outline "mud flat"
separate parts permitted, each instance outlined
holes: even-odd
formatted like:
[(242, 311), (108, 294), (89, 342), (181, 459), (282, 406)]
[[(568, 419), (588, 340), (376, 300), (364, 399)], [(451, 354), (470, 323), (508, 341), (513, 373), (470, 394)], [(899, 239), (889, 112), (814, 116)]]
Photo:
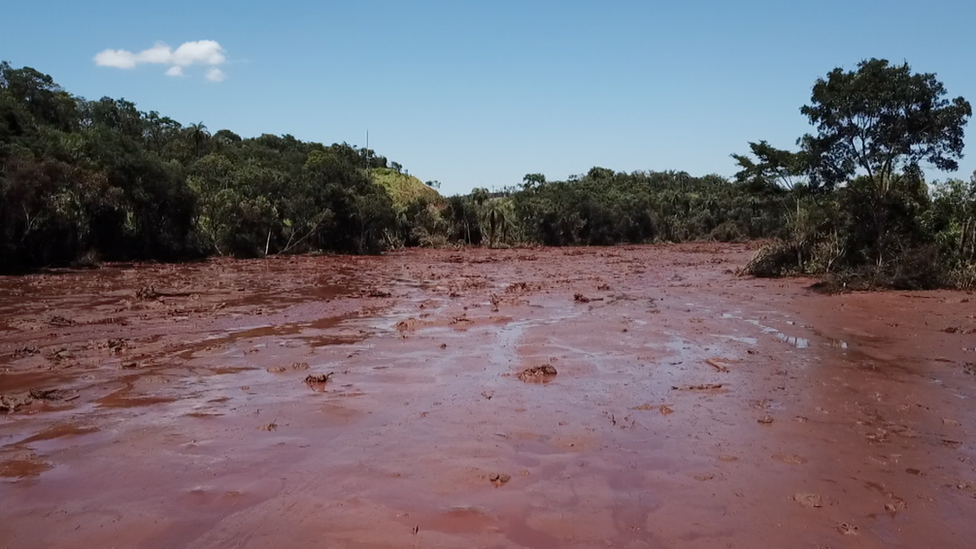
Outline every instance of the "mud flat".
[(976, 535), (976, 404), (976, 300), (964, 292), (860, 293), (826, 296), (807, 290), (810, 280), (757, 280), (734, 276), (751, 254), (750, 246), (703, 244), (612, 248), (437, 251), (414, 250), (371, 258), (305, 257), (176, 265), (113, 265), (97, 270), (0, 279), (0, 547), (260, 548), (285, 547), (523, 547), (536, 548), (971, 547)]

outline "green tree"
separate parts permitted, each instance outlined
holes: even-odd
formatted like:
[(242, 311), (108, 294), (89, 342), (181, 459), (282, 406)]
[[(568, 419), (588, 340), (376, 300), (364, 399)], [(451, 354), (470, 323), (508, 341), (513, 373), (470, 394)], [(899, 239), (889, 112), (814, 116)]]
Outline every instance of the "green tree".
[(969, 102), (962, 98), (948, 99), (944, 85), (932, 73), (913, 73), (908, 63), (892, 66), (887, 60), (871, 59), (860, 62), (854, 72), (837, 68), (814, 84), (810, 104), (802, 107), (801, 111), (817, 129), (817, 135), (801, 138), (800, 142), (815, 157), (815, 163), (825, 184), (832, 185), (851, 177), (860, 169), (878, 189), (886, 189), (894, 176), (912, 166), (928, 163), (943, 171), (956, 170), (963, 151), (964, 127), (973, 113)]
[(197, 122), (199, 123), (191, 124), (185, 128), (185, 135), (187, 140), (193, 147), (195, 157), (199, 158), (201, 155), (204, 147), (210, 138), (210, 134), (207, 127), (201, 122)]

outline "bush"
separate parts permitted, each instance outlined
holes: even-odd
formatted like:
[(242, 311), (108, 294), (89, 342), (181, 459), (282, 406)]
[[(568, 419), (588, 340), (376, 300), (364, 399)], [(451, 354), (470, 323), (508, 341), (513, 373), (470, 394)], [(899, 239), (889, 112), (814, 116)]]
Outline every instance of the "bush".
[(744, 269), (744, 273), (763, 278), (778, 277), (798, 269), (799, 248), (794, 244), (783, 241), (776, 241), (760, 247)]

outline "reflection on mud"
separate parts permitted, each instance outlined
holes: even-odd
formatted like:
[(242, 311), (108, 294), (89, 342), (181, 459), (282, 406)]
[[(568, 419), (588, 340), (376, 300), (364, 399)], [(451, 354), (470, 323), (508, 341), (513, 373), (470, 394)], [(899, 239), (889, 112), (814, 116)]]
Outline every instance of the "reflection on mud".
[(776, 338), (789, 344), (799, 349), (805, 349), (809, 347), (809, 339), (792, 336), (788, 336), (780, 332), (775, 333)]

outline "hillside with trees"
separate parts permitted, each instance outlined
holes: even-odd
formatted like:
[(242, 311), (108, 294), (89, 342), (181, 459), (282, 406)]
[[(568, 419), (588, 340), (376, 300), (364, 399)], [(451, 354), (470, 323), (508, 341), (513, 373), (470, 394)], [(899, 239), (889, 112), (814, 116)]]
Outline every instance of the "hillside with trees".
[(597, 167), (563, 181), (550, 181), (542, 174), (527, 174), (521, 183), (494, 194), (479, 188), (466, 195), (447, 197), (374, 151), (348, 145), (305, 142), (288, 135), (244, 138), (227, 129), (212, 132), (201, 122), (185, 125), (157, 112), (144, 112), (124, 99), (87, 100), (73, 95), (37, 70), (0, 65), (0, 270), (10, 271), (111, 260), (183, 260), (216, 255), (247, 257), (303, 252), (374, 253), (403, 246), (488, 245), (602, 245), (699, 240), (732, 241), (774, 239), (747, 268), (759, 277), (794, 273), (834, 275), (846, 282), (899, 287), (976, 286), (976, 178), (928, 183), (922, 167), (954, 171), (963, 152), (964, 128), (972, 113), (968, 101), (950, 97), (935, 76), (872, 58), (851, 71), (836, 69), (814, 83), (810, 103), (800, 109), (815, 131), (798, 139), (796, 151), (775, 148), (766, 141), (749, 143), (750, 153), (732, 155), (741, 170), (731, 179), (716, 175), (697, 177), (678, 171), (624, 173)]

